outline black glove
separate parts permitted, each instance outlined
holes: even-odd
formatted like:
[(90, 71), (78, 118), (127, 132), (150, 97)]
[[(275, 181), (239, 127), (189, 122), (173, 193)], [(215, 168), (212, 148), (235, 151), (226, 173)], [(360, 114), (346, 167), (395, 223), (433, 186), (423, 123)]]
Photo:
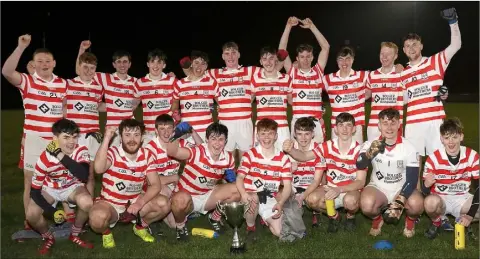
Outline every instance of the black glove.
[(456, 12), (456, 9), (452, 7), (444, 10), (440, 12), (442, 18), (447, 20), (449, 23), (450, 24), (456, 23), (458, 19), (458, 16)]
[(442, 85), (439, 89), (437, 96), (434, 97), (434, 99), (438, 102), (442, 101), (441, 100), (440, 97), (448, 93), (448, 87)]
[(99, 144), (101, 144), (103, 140), (103, 134), (99, 132), (90, 132), (86, 134), (85, 138), (86, 140), (89, 136), (93, 136)]
[(259, 199), (259, 203), (262, 204), (266, 204), (267, 200), (267, 197), (271, 197), (272, 199), (273, 195), (272, 192), (269, 190), (264, 190), (262, 191), (257, 193)]

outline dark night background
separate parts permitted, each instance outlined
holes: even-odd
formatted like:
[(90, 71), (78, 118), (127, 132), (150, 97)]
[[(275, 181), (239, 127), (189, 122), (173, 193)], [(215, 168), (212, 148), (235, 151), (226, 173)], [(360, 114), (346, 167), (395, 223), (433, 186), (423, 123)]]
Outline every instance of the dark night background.
[[(379, 67), (379, 46), (382, 41), (394, 41), (400, 48), (398, 62), (406, 65), (407, 60), (402, 50), (402, 39), (408, 32), (416, 32), (422, 37), (424, 45), (423, 56), (429, 56), (446, 48), (450, 42), (450, 29), (448, 23), (440, 17), (440, 11), (446, 8), (455, 7), (459, 16), (459, 23), (462, 36), (462, 48), (452, 60), (445, 77), (445, 84), (450, 87), (451, 98), (466, 102), (467, 97), (459, 94), (469, 94), (477, 103), (479, 88), (479, 2), (1, 2), (2, 33), (1, 50), (2, 64), (15, 48), (20, 35), (27, 33), (32, 34), (32, 42), (21, 58), (17, 70), (24, 73), (35, 48), (42, 47), (44, 32), (46, 36), (46, 47), (53, 51), (57, 62), (54, 72), (64, 78), (74, 78), (75, 61), (81, 40), (87, 39), (90, 31), (93, 51), (99, 59), (98, 72), (114, 72), (111, 62), (111, 55), (117, 49), (123, 48), (131, 52), (133, 59), (129, 75), (140, 77), (148, 72), (146, 65), (148, 51), (157, 47), (165, 51), (168, 56), (166, 72), (173, 71), (179, 78), (183, 76), (177, 61), (194, 49), (203, 50), (210, 55), (210, 67), (220, 67), (224, 65), (221, 55), (221, 47), (224, 42), (232, 40), (239, 44), (241, 54), (240, 65), (259, 65), (259, 49), (267, 44), (277, 47), (289, 15), (303, 18), (309, 17), (332, 45), (325, 73), (337, 71), (335, 59), (336, 50), (347, 41), (358, 49), (353, 69), (372, 70)], [(311, 31), (296, 27), (291, 31), (288, 49), (293, 57), (297, 44), (308, 43), (314, 46), (314, 55), (318, 55), (319, 47)], [(18, 90), (7, 82), (2, 75), (2, 109), (22, 109), (22, 101)]]

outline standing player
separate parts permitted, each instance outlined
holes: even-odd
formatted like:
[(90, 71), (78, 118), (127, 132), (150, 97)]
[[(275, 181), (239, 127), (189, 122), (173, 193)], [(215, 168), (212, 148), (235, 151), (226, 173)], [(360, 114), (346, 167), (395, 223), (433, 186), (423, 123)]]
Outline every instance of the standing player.
[[(304, 203), (305, 198), (322, 184), (323, 171), (326, 169), (324, 158), (315, 157), (315, 158), (305, 162), (301, 162), (297, 163), (295, 160), (291, 159), (292, 163), (293, 179), (293, 187), (296, 189), (295, 196), (300, 205), (306, 204)], [(293, 147), (294, 148), (304, 152), (310, 151), (318, 148), (319, 144), (313, 140), (315, 128), (317, 126), (312, 117), (302, 117), (295, 121), (293, 132), (295, 140)], [(315, 227), (319, 226), (315, 211), (313, 211), (312, 224)]]
[(235, 177), (233, 172), (234, 162), (232, 154), (224, 150), (228, 137), (228, 128), (224, 125), (216, 122), (209, 125), (206, 130), (206, 143), (193, 147), (179, 147), (178, 139), (168, 144), (167, 151), (167, 155), (179, 160), (186, 160), (185, 170), (181, 175), (173, 194), (171, 198), (171, 208), (175, 219), (176, 225), (177, 240), (184, 241), (188, 239), (188, 230), (185, 224), (189, 214), (193, 212), (198, 212), (205, 214), (209, 211), (215, 209), (207, 218), (215, 231), (222, 232), (220, 224), (221, 216), (220, 212), (216, 209), (216, 204), (218, 201), (227, 203), (241, 200), (236, 185), (231, 183), (223, 184), (217, 184), (225, 175), (228, 182), (234, 181)]
[[(334, 130), (338, 138), (333, 139), (326, 142), (312, 150), (306, 151), (295, 149), (291, 140), (284, 141), (283, 150), (298, 161), (306, 161), (314, 159), (319, 159), (325, 163), (324, 167), (327, 169), (327, 184), (322, 187), (318, 188), (322, 177), (322, 172), (315, 172), (314, 181), (305, 192), (304, 197), (308, 206), (318, 212), (324, 211), (326, 207), (325, 200), (334, 200), (336, 209), (343, 206), (346, 210), (345, 230), (352, 231), (356, 230), (355, 215), (359, 208), (360, 198), (360, 190), (364, 187), (366, 179), (367, 172), (366, 168), (358, 170), (355, 165), (355, 161), (359, 155), (361, 145), (352, 138), (355, 130), (355, 119), (351, 114), (345, 113), (340, 113), (336, 118), (336, 124)], [(327, 231), (331, 233), (337, 232), (341, 219), (340, 215), (337, 211), (334, 216), (329, 216), (329, 225)]]
[[(236, 183), (237, 188), (240, 193), (242, 201), (249, 204), (249, 210), (245, 215), (247, 226), (247, 234), (249, 239), (254, 238), (255, 228), (255, 221), (258, 213), (267, 224), (272, 234), (279, 237), (282, 229), (283, 208), (284, 204), (290, 196), (292, 191), (291, 180), (292, 182), (291, 165), (289, 157), (276, 147), (278, 123), (271, 119), (265, 118), (258, 121), (256, 128), (256, 136), (259, 144), (244, 154), (238, 172)], [(283, 183), (283, 189), (280, 195), (280, 187)]]
[(202, 140), (205, 140), (206, 129), (213, 121), (212, 110), (213, 112), (214, 99), (218, 90), (218, 86), (216, 80), (206, 72), (209, 60), (206, 53), (199, 51), (192, 51), (191, 55), (192, 65), (192, 70), (187, 77), (177, 81), (174, 90), (173, 96), (174, 100), (171, 110), (174, 112), (179, 110), (183, 121), (188, 122), (202, 138)]
[(371, 112), (369, 118), (367, 130), (367, 140), (372, 141), (379, 138), (381, 134), (378, 125), (378, 114), (383, 110), (390, 107), (394, 108), (399, 111), (400, 115), (399, 122), (400, 122), (399, 135), (403, 136), (403, 128), (401, 124), (403, 123), (404, 88), (400, 76), (400, 74), (395, 71), (394, 63), (398, 56), (398, 48), (396, 44), (392, 42), (382, 42), (380, 52), (380, 60), (382, 67), (369, 73), (367, 79), (366, 86), (367, 96), (371, 96)]
[(88, 213), (93, 204), (92, 197), (82, 182), (86, 182), (89, 176), (89, 166), (90, 160), (88, 151), (86, 146), (78, 145), (79, 132), (80, 132), (78, 125), (73, 121), (65, 119), (61, 119), (54, 123), (51, 129), (54, 136), (52, 141), (47, 146), (46, 151), (43, 151), (38, 160), (35, 167), (35, 172), (32, 179), (31, 199), (28, 204), (26, 217), (28, 222), (33, 229), (40, 233), (44, 241), (39, 251), (42, 255), (48, 253), (55, 242), (54, 234), (49, 230), (46, 218), (53, 219), (56, 215), (56, 206), (58, 202), (65, 202), (72, 203), (78, 206), (77, 214), (68, 239), (83, 248), (93, 248), (93, 244), (87, 242), (79, 238), (79, 235), (88, 218)]
[[(367, 76), (367, 71), (356, 71), (352, 69), (353, 61), (354, 63), (355, 53), (353, 49), (349, 47), (342, 47), (336, 56), (337, 63), (339, 70), (335, 73), (327, 74), (324, 79), (325, 89), (329, 96), (332, 112), (331, 121), (331, 125), (335, 125), (335, 117), (344, 112), (350, 113), (354, 116), (356, 125), (353, 137), (354, 141), (363, 144), (363, 126), (365, 123), (365, 87)], [(331, 137), (332, 139), (337, 137), (334, 130), (333, 126)]]
[(289, 17), (286, 27), (279, 44), (279, 49), (287, 49), (287, 45), (291, 28), (301, 23), (300, 27), (311, 30), (318, 42), (321, 48), (316, 64), (312, 68), (312, 62), (314, 58), (313, 53), (313, 47), (307, 44), (302, 44), (297, 47), (296, 51), (297, 55), (296, 60), (298, 63), (298, 67), (292, 66), (292, 62), (288, 55), (285, 60), (284, 67), (292, 79), (292, 113), (291, 130), (293, 135), (295, 122), (298, 118), (311, 116), (316, 119), (315, 124), (316, 125), (314, 139), (318, 143), (323, 143), (325, 137), (324, 130), (322, 100), (322, 95), (324, 71), (328, 57), (330, 46), (328, 42), (309, 18), (301, 20), (295, 17)]
[[(30, 200), (30, 189), (34, 169), (40, 155), (53, 136), (51, 130), (52, 124), (63, 117), (63, 102), (66, 92), (66, 81), (52, 73), (56, 63), (53, 55), (48, 49), (37, 49), (32, 56), (35, 63), (35, 74), (17, 73), (16, 68), (23, 52), (29, 45), (31, 41), (31, 35), (23, 35), (18, 38), (18, 46), (10, 56), (6, 60), (2, 69), (2, 74), (9, 82), (20, 90), (25, 110), (24, 135), (25, 135), (24, 156), (24, 188), (23, 199), (25, 214)], [(28, 228), (28, 224), (25, 221), (25, 227)]]
[[(366, 168), (371, 163), (373, 168), (369, 184), (362, 191), (360, 204), (363, 213), (367, 216), (373, 219), (370, 235), (376, 236), (381, 233), (381, 228), (385, 219), (389, 223), (397, 222), (401, 215), (404, 208), (407, 210), (405, 220), (405, 226), (403, 231), (403, 235), (410, 239), (415, 233), (415, 221), (423, 211), (423, 195), (416, 189), (419, 176), (419, 156), (412, 144), (407, 140), (397, 133), (400, 126), (400, 113), (394, 108), (388, 108), (378, 113), (379, 121), (378, 126), (382, 135), (378, 140), (364, 142), (360, 156), (357, 161), (357, 167), (362, 170)], [(382, 208), (386, 208), (386, 212), (381, 215)]]
[[(152, 152), (155, 158), (154, 166), (159, 175), (160, 180), (162, 184), (161, 194), (169, 198), (170, 198), (173, 191), (179, 179), (178, 172), (180, 168), (180, 161), (174, 159), (174, 158), (167, 155), (167, 147), (170, 140), (175, 131), (174, 128), (174, 119), (169, 114), (162, 114), (157, 117), (155, 121), (155, 129), (156, 137), (154, 138), (147, 144), (145, 148)], [(181, 130), (185, 126), (184, 132), (192, 131), (192, 136), (197, 146), (203, 143), (200, 136), (195, 132), (187, 122), (182, 122), (176, 126)], [(164, 220), (169, 227), (174, 228), (175, 226), (175, 222), (172, 212)], [(183, 139), (179, 140), (180, 147), (193, 146)]]
[(79, 74), (76, 78), (67, 80), (66, 113), (66, 118), (76, 122), (80, 129), (80, 134), (78, 137), (79, 144), (87, 147), (92, 162), (90, 166), (89, 176), (87, 188), (91, 195), (94, 196), (94, 169), (93, 162), (97, 151), (102, 141), (102, 136), (99, 125), (99, 112), (105, 112), (105, 103), (101, 102), (104, 93), (103, 88), (94, 78), (97, 65), (97, 59), (95, 55), (89, 52), (86, 52), (79, 56)]
[[(146, 242), (154, 242), (155, 238), (151, 236), (147, 229), (150, 224), (165, 217), (170, 210), (168, 199), (164, 196), (159, 194), (161, 190), (161, 182), (153, 166), (155, 158), (150, 151), (142, 147), (142, 139), (145, 129), (144, 124), (134, 119), (126, 119), (121, 122), (118, 129), (121, 137), (121, 146), (108, 146), (116, 130), (116, 127), (108, 127), (105, 132), (105, 136), (96, 156), (95, 163), (95, 173), (103, 174), (101, 194), (91, 209), (89, 216), (89, 224), (94, 232), (102, 234), (103, 248), (114, 248), (115, 244), (110, 228), (114, 227), (121, 213), (126, 212), (142, 218), (133, 227), (133, 233)], [(148, 187), (145, 193), (142, 193), (142, 187), (148, 183)], [(131, 205), (125, 208), (130, 201)]]
[(479, 198), (478, 187), (473, 196), (469, 191), (472, 179), (478, 181), (479, 177), (479, 156), (477, 152), (470, 148), (460, 145), (464, 137), (462, 123), (457, 119), (446, 119), (440, 127), (440, 131), (443, 148), (437, 150), (427, 158), (423, 175), (424, 182), (422, 188), (423, 192), (428, 195), (424, 201), (425, 211), (432, 221), (432, 225), (428, 229), (425, 234), (429, 239), (433, 239), (437, 236), (441, 223), (441, 216), (445, 214), (449, 214), (460, 220), (461, 224), (468, 228), (473, 219), (478, 220), (480, 215), (478, 209)]
[(252, 83), (257, 105), (256, 108), (257, 113), (256, 120), (257, 123), (264, 118), (272, 119), (277, 122), (278, 126), (276, 133), (278, 139), (274, 143), (276, 148), (281, 150), (281, 148), (283, 141), (290, 138), (290, 135), (287, 118), (287, 103), (292, 104), (292, 90), (291, 85), (292, 81), (290, 76), (286, 74), (280, 73), (276, 67), (279, 61), (277, 56), (277, 52), (274, 48), (268, 47), (263, 47), (260, 52), (260, 62), (263, 68), (257, 68), (253, 75)]
[(450, 24), (451, 36), (451, 41), (449, 46), (444, 50), (430, 57), (423, 57), (421, 52), (423, 48), (422, 40), (417, 34), (411, 33), (404, 38), (404, 45), (403, 50), (410, 62), (401, 75), (401, 79), (406, 89), (408, 98), (407, 103), (407, 114), (405, 130), (405, 138), (411, 142), (421, 156), (430, 155), (433, 151), (441, 148), (439, 128), (445, 115), (443, 104), (438, 98), (440, 86), (442, 86), (445, 73), (450, 61), (454, 55), (461, 47), (461, 37), (456, 12), (454, 8), (443, 10), (442, 15)]
[[(106, 127), (112, 126), (117, 127), (123, 119), (134, 118), (133, 112), (137, 107), (140, 101), (135, 96), (134, 84), (137, 79), (128, 75), (128, 71), (131, 66), (131, 56), (127, 51), (119, 50), (114, 53), (112, 57), (112, 64), (116, 71), (115, 73), (111, 74), (96, 72), (95, 79), (101, 86), (102, 84), (104, 90), (107, 115)], [(86, 51), (91, 45), (90, 41), (86, 40), (81, 42), (77, 59), (76, 66), (77, 75), (79, 74), (78, 57)], [(118, 131), (112, 141), (112, 145), (118, 145), (121, 138)]]
[(167, 57), (165, 53), (157, 48), (148, 53), (147, 61), (147, 66), (149, 69), (149, 73), (144, 77), (137, 80), (134, 85), (135, 93), (135, 97), (139, 98), (142, 102), (143, 108), (143, 121), (146, 127), (146, 133), (144, 143), (145, 145), (151, 140), (155, 138), (155, 118), (162, 114), (172, 113), (170, 111), (173, 99), (174, 86), (176, 82), (176, 78), (168, 75), (163, 72), (166, 66)]

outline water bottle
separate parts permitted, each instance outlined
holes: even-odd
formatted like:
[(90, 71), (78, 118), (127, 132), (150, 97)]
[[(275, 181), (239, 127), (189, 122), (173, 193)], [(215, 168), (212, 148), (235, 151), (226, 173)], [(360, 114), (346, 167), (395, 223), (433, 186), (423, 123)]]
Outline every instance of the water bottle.
[(457, 222), (455, 225), (455, 249), (460, 250), (465, 249), (465, 227)]
[(326, 205), (327, 213), (328, 216), (333, 217), (336, 213), (335, 207), (334, 200), (325, 200)]
[(192, 235), (195, 236), (199, 236), (207, 238), (218, 238), (219, 236), (219, 234), (213, 230), (201, 228), (193, 228), (192, 231)]

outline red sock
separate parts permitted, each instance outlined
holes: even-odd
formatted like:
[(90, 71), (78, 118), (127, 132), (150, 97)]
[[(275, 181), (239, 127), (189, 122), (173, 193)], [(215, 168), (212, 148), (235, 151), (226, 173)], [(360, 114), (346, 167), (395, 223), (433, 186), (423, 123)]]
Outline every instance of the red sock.
[(71, 228), (71, 235), (74, 236), (79, 236), (80, 232), (81, 234), (82, 228), (83, 227), (78, 227), (74, 225), (76, 224), (73, 224)]
[(211, 219), (215, 221), (219, 221), (221, 218), (221, 213), (217, 210), (219, 209), (215, 209), (213, 213), (211, 215)]
[(256, 231), (256, 229), (255, 225), (253, 226), (248, 226), (247, 224), (247, 231)]
[(111, 231), (108, 227), (102, 234), (103, 235), (107, 235), (111, 233)]
[(42, 234), (41, 235), (43, 239), (54, 239), (53, 233), (50, 231), (48, 231)]
[(75, 213), (68, 213), (66, 216), (66, 221), (69, 222), (74, 223), (75, 219)]
[(141, 226), (140, 226), (136, 224), (135, 227), (138, 229), (142, 229), (147, 228), (149, 224), (145, 222), (143, 218), (141, 220)]
[(381, 223), (383, 219), (381, 215), (377, 215), (377, 216), (373, 218), (372, 227), (372, 228), (377, 229), (379, 228), (379, 224)]
[(440, 227), (441, 225), (441, 216), (436, 217), (438, 218), (432, 219), (433, 226), (434, 224), (436, 227)]
[(406, 226), (406, 228), (410, 230), (414, 228), (415, 224), (415, 222), (416, 218), (411, 218), (410, 216), (406, 216), (405, 220)]

